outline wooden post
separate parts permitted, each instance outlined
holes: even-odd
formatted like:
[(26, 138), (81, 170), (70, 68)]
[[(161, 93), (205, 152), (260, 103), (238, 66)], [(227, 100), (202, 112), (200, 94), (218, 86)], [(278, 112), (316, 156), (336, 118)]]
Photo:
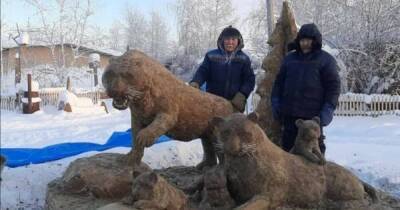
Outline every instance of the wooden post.
[(20, 45), (17, 49), (17, 51), (15, 63), (15, 85), (21, 82), (21, 51), (20, 47), (21, 49)]
[(27, 103), (25, 100), (22, 104), (24, 114), (31, 114), (39, 110), (40, 110), (40, 99), (38, 102), (37, 100), (33, 101), (34, 97), (35, 99), (39, 99), (39, 95), (38, 91), (33, 90), (32, 86), (33, 82), (32, 83), (32, 78), (31, 74), (28, 74), (27, 77), (28, 90), (23, 92), (23, 95), (20, 95), (27, 99)]
[(96, 87), (98, 84), (98, 79), (97, 70), (97, 66), (94, 66), (93, 71), (94, 69), (94, 86)]
[[(20, 45), (17, 49), (15, 64), (15, 86), (19, 83), (21, 82), (21, 56), (20, 51), (21, 53), (20, 47)], [(16, 96), (14, 104), (15, 107), (19, 107), (21, 103), (21, 97), (22, 97), (18, 91), (16, 92)]]
[(71, 87), (72, 89), (71, 84), (70, 77), (68, 77), (67, 80), (67, 84), (66, 89), (69, 91), (71, 91)]
[(31, 74), (29, 74), (27, 75), (28, 89), (28, 111), (29, 113), (33, 113), (33, 111), (32, 106), (33, 108), (32, 101), (32, 81)]

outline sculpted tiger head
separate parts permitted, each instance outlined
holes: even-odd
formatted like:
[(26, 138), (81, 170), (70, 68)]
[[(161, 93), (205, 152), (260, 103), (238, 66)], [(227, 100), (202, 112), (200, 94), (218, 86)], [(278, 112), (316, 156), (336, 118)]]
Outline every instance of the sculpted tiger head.
[(133, 183), (132, 188), (132, 196), (134, 201), (141, 200), (152, 200), (157, 193), (158, 192), (155, 192), (157, 188), (157, 184), (161, 184), (159, 178), (157, 174), (153, 172), (145, 172), (136, 178)]
[(255, 112), (247, 116), (241, 113), (234, 113), (226, 118), (214, 117), (211, 123), (214, 127), (213, 131), (218, 140), (222, 143), (222, 148), (224, 153), (232, 156), (236, 156), (251, 155), (256, 151), (257, 141), (261, 140), (264, 134), (262, 130), (257, 124), (258, 116)]
[(108, 96), (113, 98), (113, 105), (116, 109), (123, 110), (127, 108), (132, 101), (138, 100), (142, 97), (144, 85), (143, 76), (140, 76), (141, 71), (140, 71), (143, 64), (144, 54), (138, 51), (133, 50), (127, 52), (121, 56), (112, 58), (104, 73), (102, 77), (102, 82)]

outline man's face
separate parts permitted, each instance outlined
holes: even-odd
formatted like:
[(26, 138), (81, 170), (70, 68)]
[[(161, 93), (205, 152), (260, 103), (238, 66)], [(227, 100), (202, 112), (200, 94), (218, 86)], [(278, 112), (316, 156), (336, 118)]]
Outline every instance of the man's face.
[(226, 38), (224, 38), (223, 42), (225, 51), (229, 53), (233, 52), (237, 47), (239, 42), (240, 41), (236, 38), (230, 37)]
[(300, 43), (300, 47), (303, 53), (307, 53), (311, 51), (312, 49), (312, 44), (313, 40), (309, 38), (302, 38), (299, 43)]

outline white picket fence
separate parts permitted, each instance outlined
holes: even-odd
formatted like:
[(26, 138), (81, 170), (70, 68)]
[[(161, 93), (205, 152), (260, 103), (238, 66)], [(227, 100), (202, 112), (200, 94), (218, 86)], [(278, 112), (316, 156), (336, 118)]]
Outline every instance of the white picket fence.
[(1, 96), (0, 101), (0, 106), (1, 110), (7, 110), (12, 111), (17, 109), (15, 99), (16, 101), (16, 96)]
[[(372, 95), (360, 94), (342, 94), (339, 98), (339, 102), (334, 114), (337, 116), (369, 116), (392, 115), (396, 115), (400, 116), (400, 95), (388, 95), (376, 94)], [(41, 108), (45, 106), (57, 106), (59, 93), (65, 89), (64, 87), (62, 88), (53, 88), (41, 89), (39, 92), (39, 96), (42, 100), (40, 104)], [(15, 106), (15, 96), (1, 96), (0, 103), (2, 110), (8, 110), (12, 111), (20, 108)], [(75, 93), (79, 97), (86, 97), (91, 98), (94, 104), (98, 103), (101, 97), (102, 93), (101, 91), (92, 91), (88, 92)], [(245, 112), (250, 112), (255, 109), (260, 99), (257, 95), (252, 95), (248, 101), (248, 105)]]
[(376, 116), (388, 114), (395, 114), (400, 115), (400, 95), (388, 95), (376, 94), (372, 95), (358, 94), (344, 94), (339, 96), (339, 102), (338, 106), (335, 111), (335, 115), (342, 116)]
[[(374, 116), (374, 117), (382, 115), (396, 115), (400, 116), (400, 95), (395, 95), (373, 94), (375, 95), (357, 94), (350, 93), (348, 94), (340, 94), (338, 105), (335, 110), (334, 115), (339, 116)], [(259, 95), (253, 94), (248, 101), (251, 105), (246, 111), (250, 112), (255, 109), (260, 99)]]
[[(40, 107), (41, 109), (45, 106), (58, 106), (58, 99), (60, 92), (64, 91), (66, 87), (61, 87), (63, 88), (46, 88), (39, 90), (39, 98), (41, 98)], [(1, 96), (0, 103), (0, 108), (3, 110), (15, 111), (20, 109), (20, 107), (16, 106), (16, 96)], [(87, 92), (82, 92), (74, 93), (79, 97), (86, 97), (92, 99), (93, 104), (97, 104), (101, 97), (102, 93), (101, 91), (89, 91)]]

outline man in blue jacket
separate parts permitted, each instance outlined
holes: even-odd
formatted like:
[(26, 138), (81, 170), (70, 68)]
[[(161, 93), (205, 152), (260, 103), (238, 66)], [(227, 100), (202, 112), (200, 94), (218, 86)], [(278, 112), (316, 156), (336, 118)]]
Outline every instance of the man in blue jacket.
[(217, 44), (218, 48), (210, 51), (206, 54), (203, 62), (200, 66), (189, 84), (194, 87), (198, 88), (202, 86), (203, 83), (206, 83), (206, 91), (213, 94), (223, 97), (231, 102), (236, 111), (243, 112), (245, 108), (247, 98), (255, 87), (255, 75), (251, 67), (251, 62), (249, 58), (242, 50), (244, 43), (240, 32), (235, 28), (229, 26), (222, 31), (218, 39)]
[(322, 45), (322, 36), (315, 24), (305, 24), (300, 29), (296, 38), (293, 43), (289, 44), (288, 50), (294, 50), (285, 57), (274, 83), (271, 96), (271, 103), (274, 118), (282, 123), (283, 127), (283, 132), (281, 145), (285, 151), (289, 151), (293, 147), (297, 132), (297, 128), (294, 122), (298, 119), (310, 119), (315, 116), (320, 116), (321, 134), (319, 145), (322, 153), (325, 153), (324, 137), (322, 134), (322, 127), (328, 125), (332, 120), (334, 111), (338, 102), (338, 98), (340, 93), (340, 80), (336, 60), (329, 54), (321, 49)]

